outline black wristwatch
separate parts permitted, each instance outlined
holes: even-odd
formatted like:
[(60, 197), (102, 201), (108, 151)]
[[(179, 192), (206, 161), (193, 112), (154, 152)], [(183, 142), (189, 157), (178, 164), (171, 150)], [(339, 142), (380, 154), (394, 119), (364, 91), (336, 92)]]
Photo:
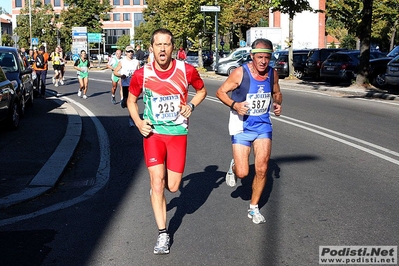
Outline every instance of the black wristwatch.
[(193, 112), (195, 108), (195, 105), (194, 104), (190, 102), (191, 103), (186, 104), (189, 106), (190, 106), (191, 110), (191, 112)]

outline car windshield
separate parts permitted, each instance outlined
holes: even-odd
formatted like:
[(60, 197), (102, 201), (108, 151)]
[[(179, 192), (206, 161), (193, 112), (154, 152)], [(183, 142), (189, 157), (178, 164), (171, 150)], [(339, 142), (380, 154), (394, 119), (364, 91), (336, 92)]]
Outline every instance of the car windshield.
[(395, 57), (399, 55), (399, 46), (397, 46), (391, 50), (388, 54), (387, 56), (390, 57)]
[(3, 69), (5, 73), (14, 72), (15, 72), (18, 70), (17, 61), (13, 54), (8, 52), (0, 52), (0, 65)]

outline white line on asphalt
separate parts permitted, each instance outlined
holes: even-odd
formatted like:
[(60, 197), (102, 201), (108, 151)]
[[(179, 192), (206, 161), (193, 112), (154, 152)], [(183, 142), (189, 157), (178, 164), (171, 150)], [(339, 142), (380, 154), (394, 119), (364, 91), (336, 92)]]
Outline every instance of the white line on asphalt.
[[(279, 117), (273, 116), (273, 120), (277, 120), (294, 126), (299, 127), (304, 129), (337, 141), (366, 152), (373, 155), (393, 163), (399, 165), (399, 160), (397, 160), (377, 152), (369, 149), (348, 141), (341, 139), (342, 138), (345, 138), (362, 144), (384, 152), (390, 154), (394, 156), (399, 157), (399, 153), (372, 143), (341, 133), (336, 131), (303, 121), (293, 118), (285, 116), (281, 116)], [(211, 96), (207, 96), (206, 99), (215, 102), (223, 103), (216, 97)], [(339, 138), (330, 134), (334, 134), (340, 137)], [(195, 93), (188, 93), (191, 95), (195, 95)], [(322, 132), (323, 131), (328, 132), (329, 134)], [(285, 120), (290, 120), (294, 122), (292, 122)], [(309, 128), (311, 127), (316, 128), (316, 129)]]
[[(398, 156), (398, 153), (382, 147), (350, 136), (312, 124), (292, 118), (284, 116), (276, 117), (274, 115), (273, 119), (278, 121), (298, 127), (312, 132), (334, 140), (363, 151), (380, 158), (395, 164), (399, 166), (399, 160), (390, 157), (380, 153), (367, 148), (343, 139), (323, 132), (309, 127), (310, 126), (320, 129), (324, 130), (324, 131), (333, 133), (341, 137), (344, 137), (356, 141), (368, 146), (384, 151), (393, 155)], [(286, 120), (290, 120), (298, 122), (305, 124), (303, 125), (297, 123)]]
[(97, 117), (87, 108), (83, 105), (79, 103), (68, 97), (61, 97), (70, 103), (74, 104), (84, 111), (92, 120), (96, 128), (97, 133), (99, 141), (100, 151), (100, 161), (96, 176), (95, 182), (93, 186), (81, 195), (75, 198), (55, 204), (50, 206), (31, 213), (3, 220), (0, 221), (0, 226), (11, 224), (21, 221), (34, 218), (51, 212), (67, 208), (81, 202), (85, 201), (91, 197), (106, 185), (109, 179), (110, 169), (110, 161), (109, 138), (107, 133), (105, 129)]

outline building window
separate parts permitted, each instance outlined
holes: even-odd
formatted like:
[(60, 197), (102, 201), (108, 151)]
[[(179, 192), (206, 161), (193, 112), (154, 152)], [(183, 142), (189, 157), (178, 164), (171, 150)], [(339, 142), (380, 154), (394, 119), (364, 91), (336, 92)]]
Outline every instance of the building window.
[(15, 7), (22, 7), (22, 0), (15, 0)]
[(123, 0), (123, 5), (130, 5), (130, 0)]
[(51, 4), (51, 0), (45, 0), (44, 3), (45, 4)]
[(123, 21), (130, 21), (130, 13), (123, 13)]
[(147, 4), (146, 0), (144, 0), (143, 3), (144, 5), (148, 5)]
[(133, 0), (133, 5), (140, 5), (140, 0)]
[(60, 7), (61, 5), (60, 0), (54, 0), (54, 7)]
[(113, 16), (113, 21), (120, 21), (120, 13), (114, 13)]
[(141, 22), (144, 22), (143, 18), (143, 14), (141, 13), (134, 13), (134, 25), (135, 27), (139, 26)]
[(113, 0), (113, 5), (120, 5), (120, 0)]

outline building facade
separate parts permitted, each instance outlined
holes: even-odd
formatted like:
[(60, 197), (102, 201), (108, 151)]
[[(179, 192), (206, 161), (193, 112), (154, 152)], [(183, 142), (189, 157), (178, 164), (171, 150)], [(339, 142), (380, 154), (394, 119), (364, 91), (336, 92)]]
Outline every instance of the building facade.
[[(293, 49), (318, 48), (326, 48), (328, 45), (327, 36), (325, 36), (325, 13), (322, 12), (318, 13), (314, 13), (307, 11), (295, 15), (293, 22)], [(277, 45), (282, 49), (287, 48), (289, 32), (289, 18), (288, 14), (283, 14), (279, 12), (270, 12), (269, 15), (270, 20), (269, 27), (281, 28), (282, 32), (281, 38)], [(325, 10), (326, 0), (309, 0), (310, 6), (315, 10)]]
[[(105, 47), (107, 51), (114, 49), (117, 41), (120, 36), (129, 35), (132, 40), (134, 36), (134, 27), (139, 25), (143, 20), (142, 10), (147, 7), (146, 0), (109, 0), (114, 7), (113, 11), (109, 14), (110, 20), (102, 22), (103, 24), (103, 28), (106, 38), (105, 43)], [(29, 6), (29, 0), (12, 0), (12, 25), (16, 26), (16, 21), (21, 9), (23, 9), (27, 6)], [(64, 2), (64, 0), (42, 0), (43, 3), (52, 5), (56, 14), (59, 14), (63, 9), (67, 9), (68, 7)], [(30, 0), (33, 6), (34, 0)]]

